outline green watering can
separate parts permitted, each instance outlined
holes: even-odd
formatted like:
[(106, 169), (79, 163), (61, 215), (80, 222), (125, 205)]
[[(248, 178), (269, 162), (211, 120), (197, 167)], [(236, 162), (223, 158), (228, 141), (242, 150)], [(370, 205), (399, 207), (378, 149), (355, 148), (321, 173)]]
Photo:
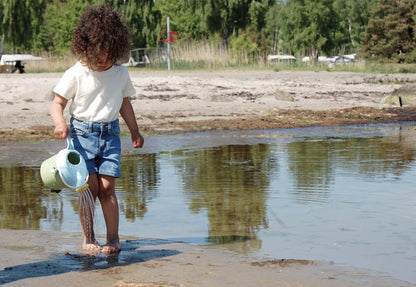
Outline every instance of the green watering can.
[(64, 188), (69, 188), (77, 192), (81, 192), (88, 188), (88, 184), (87, 183), (89, 174), (87, 169), (86, 162), (79, 152), (74, 149), (73, 141), (68, 135), (67, 140), (67, 148), (60, 151), (55, 155), (44, 161), (41, 165), (40, 172), (43, 183), (54, 191), (57, 192)]

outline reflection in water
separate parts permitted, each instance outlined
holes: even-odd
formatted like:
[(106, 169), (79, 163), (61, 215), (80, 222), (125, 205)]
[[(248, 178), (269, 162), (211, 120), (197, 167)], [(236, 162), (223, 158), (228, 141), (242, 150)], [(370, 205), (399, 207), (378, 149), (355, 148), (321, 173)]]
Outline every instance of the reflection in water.
[[(122, 177), (117, 179), (116, 180), (116, 192), (118, 195), (120, 214), (125, 216), (123, 217), (130, 222), (135, 222), (136, 218), (143, 218), (147, 211), (147, 204), (158, 196), (158, 187), (160, 180), (160, 168), (158, 162), (158, 154), (151, 153), (153, 154), (131, 155), (123, 158), (123, 162), (121, 169)], [(79, 214), (79, 198), (73, 195), (69, 196), (68, 199), (75, 214)], [(97, 212), (101, 212), (98, 208)]]
[(293, 189), (300, 201), (307, 201), (311, 199), (319, 201), (326, 201), (329, 191), (328, 189), (331, 184), (333, 169), (332, 163), (333, 151), (331, 144), (327, 142), (304, 141), (302, 142), (296, 142), (288, 144), (287, 148), (289, 172), (292, 174), (293, 180)]
[[(266, 202), (270, 176), (275, 170), (275, 160), (268, 145), (258, 144), (260, 145), (232, 145), (215, 148), (194, 151), (190, 154), (186, 151), (175, 152), (175, 167), (183, 178), (184, 186), (184, 192), (193, 213), (199, 213), (204, 208), (208, 215), (209, 224), (208, 233), (208, 241), (215, 243), (228, 243), (250, 239), (256, 239), (257, 232), (262, 228), (267, 228), (266, 211)], [(259, 244), (253, 240), (250, 244)]]
[(117, 192), (121, 190), (125, 191), (119, 195), (119, 200), (120, 212), (125, 215), (126, 219), (134, 222), (136, 218), (143, 218), (147, 211), (147, 206), (148, 202), (156, 198), (158, 193), (158, 185), (160, 181), (160, 168), (158, 162), (158, 154), (145, 154), (143, 155), (137, 155), (124, 158), (121, 170), (123, 176), (117, 180), (116, 184)]
[(312, 138), (307, 138), (302, 141), (297, 141), (287, 144), (288, 164), (289, 170), (293, 177), (293, 189), (291, 192), (295, 194), (300, 202), (316, 201), (319, 202), (326, 202), (331, 191), (334, 187), (334, 183), (336, 174), (342, 172), (351, 176), (362, 178), (368, 181), (380, 178), (398, 177), (405, 171), (409, 169), (408, 164), (414, 161), (415, 155), (415, 149), (409, 149), (409, 145), (405, 147), (399, 143), (403, 140), (403, 134), (397, 138), (374, 137), (370, 139), (366, 138), (347, 138), (329, 137), (316, 139)]
[[(252, 144), (250, 145), (228, 145), (203, 149), (181, 150), (170, 152), (170, 160), (182, 179), (183, 191), (191, 212), (196, 214), (206, 210), (209, 222), (208, 237), (211, 242), (232, 242), (256, 238), (256, 234), (260, 229), (268, 227), (266, 212), (267, 195), (269, 191), (273, 193), (286, 192), (277, 186), (270, 186), (270, 180), (279, 177), (278, 156), (273, 146), (269, 144)], [(325, 203), (333, 191), (336, 173), (344, 173), (354, 177), (360, 177), (368, 181), (380, 178), (397, 178), (410, 168), (415, 156), (416, 149), (401, 132), (395, 136), (360, 137), (353, 138), (331, 137), (308, 137), (296, 139), (282, 147), (280, 153), (287, 156), (288, 182), (288, 192), (292, 193), (300, 203), (317, 202)], [(41, 219), (53, 223), (58, 230), (63, 219), (62, 210), (62, 198), (52, 193), (42, 185), (38, 169), (12, 166), (0, 168), (1, 199), (0, 212), (0, 227), (18, 229), (39, 229)], [(134, 222), (136, 218), (143, 218), (148, 210), (148, 203), (157, 198), (159, 193), (161, 161), (158, 153), (126, 155), (122, 161), (122, 178), (116, 180), (121, 214), (128, 220)], [(69, 200), (75, 213), (78, 213), (78, 199), (70, 196)]]
[[(267, 138), (260, 133), (223, 135), (196, 134), (177, 138), (186, 140), (172, 150), (164, 151), (162, 144), (159, 150), (144, 151), (122, 155), (122, 177), (116, 181), (120, 210), (120, 235), (166, 238), (187, 238), (187, 242), (202, 243), (228, 244), (229, 248), (235, 248), (236, 242), (240, 252), (290, 258), (338, 260), (354, 266), (358, 261), (362, 266), (399, 274), (404, 279), (416, 281), (413, 262), (416, 258), (414, 248), (407, 248), (415, 242), (416, 227), (414, 223), (416, 197), (414, 193), (415, 153), (416, 134), (414, 125), (401, 127), (397, 125), (385, 129), (349, 127), (328, 129), (300, 129), (269, 132)], [(0, 229), (33, 229), (78, 232), (78, 194), (64, 190), (59, 194), (52, 193), (42, 185), (38, 167), (9, 166), (0, 168)], [(157, 137), (146, 142), (158, 141)]]
[(0, 169), (0, 228), (5, 229), (29, 229), (38, 230), (40, 226), (40, 220), (49, 221), (58, 229), (62, 222), (62, 201), (48, 190), (43, 188), (40, 178), (39, 170), (34, 168), (16, 167), (5, 167)]

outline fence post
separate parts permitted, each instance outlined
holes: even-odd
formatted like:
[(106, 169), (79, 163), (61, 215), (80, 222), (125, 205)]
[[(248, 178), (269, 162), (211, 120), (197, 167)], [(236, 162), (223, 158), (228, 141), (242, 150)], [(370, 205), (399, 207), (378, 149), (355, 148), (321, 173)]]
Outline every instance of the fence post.
[(170, 19), (171, 18), (167, 17), (167, 56), (168, 70), (172, 69), (171, 68), (171, 61), (170, 44)]

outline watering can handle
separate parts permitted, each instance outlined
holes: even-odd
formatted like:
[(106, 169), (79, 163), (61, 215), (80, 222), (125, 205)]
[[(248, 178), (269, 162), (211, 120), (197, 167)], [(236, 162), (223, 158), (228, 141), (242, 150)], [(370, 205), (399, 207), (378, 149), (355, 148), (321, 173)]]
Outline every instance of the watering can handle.
[(70, 150), (74, 150), (74, 147), (72, 139), (68, 136), (67, 137), (67, 149)]

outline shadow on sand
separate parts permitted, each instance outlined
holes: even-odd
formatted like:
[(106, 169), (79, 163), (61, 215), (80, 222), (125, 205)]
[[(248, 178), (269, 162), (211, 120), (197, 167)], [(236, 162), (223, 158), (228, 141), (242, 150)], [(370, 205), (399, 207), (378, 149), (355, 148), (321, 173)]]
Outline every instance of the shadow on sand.
[(24, 279), (56, 275), (76, 271), (80, 272), (85, 271), (89, 271), (127, 265), (146, 261), (157, 258), (162, 258), (182, 253), (176, 250), (163, 249), (143, 250), (137, 250), (139, 247), (175, 243), (171, 241), (152, 239), (147, 239), (145, 240), (127, 240), (122, 243), (122, 249), (119, 254), (112, 256), (107, 256), (101, 253), (96, 255), (90, 254), (74, 253), (56, 254), (52, 255), (48, 260), (42, 261), (7, 267), (0, 271), (0, 285)]

